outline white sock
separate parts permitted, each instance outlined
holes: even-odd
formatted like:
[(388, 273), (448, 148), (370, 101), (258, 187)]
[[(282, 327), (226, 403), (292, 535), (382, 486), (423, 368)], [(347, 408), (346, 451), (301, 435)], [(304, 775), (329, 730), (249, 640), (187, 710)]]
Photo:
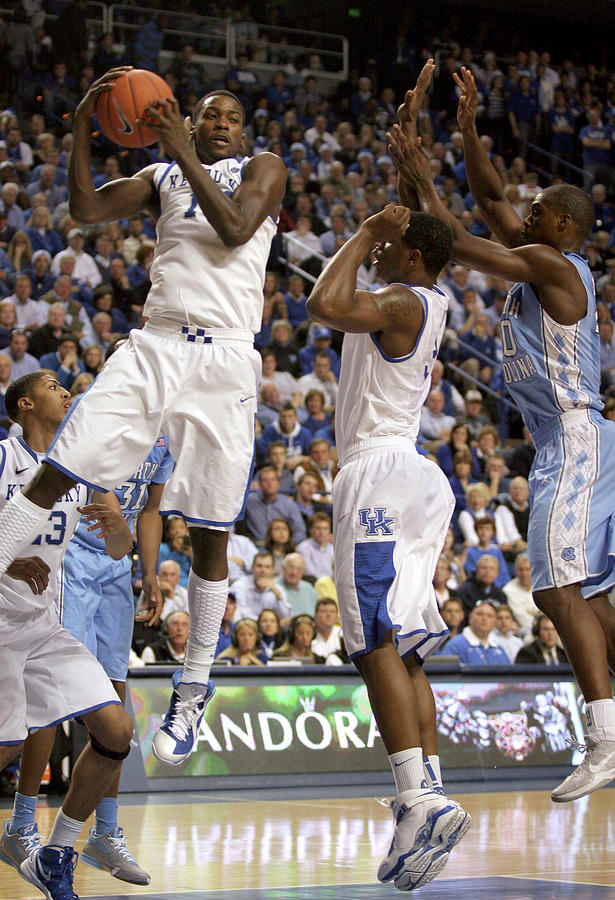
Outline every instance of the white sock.
[(0, 574), (4, 574), (9, 566), (22, 549), (28, 545), (41, 531), (50, 514), (50, 510), (41, 507), (31, 502), (20, 490), (14, 496), (10, 502), (6, 504), (0, 515)]
[(207, 684), (218, 641), (220, 628), (228, 596), (228, 578), (217, 582), (207, 581), (197, 576), (191, 569), (188, 581), (188, 594), (190, 621), (190, 631), (180, 684), (194, 683)]
[(428, 781), (435, 790), (443, 790), (440, 762), (438, 755), (428, 755), (423, 757), (423, 762)]
[(417, 747), (394, 753), (388, 756), (395, 781), (396, 789), (398, 794), (413, 789), (420, 789), (427, 786), (424, 772), (422, 747)]
[(65, 815), (61, 808), (56, 817), (51, 833), (47, 842), (47, 846), (52, 846), (56, 848), (73, 847), (81, 832), (85, 823), (73, 819)]
[(615, 741), (615, 700), (611, 699), (603, 699), (587, 703), (585, 712), (588, 731), (589, 736), (596, 740), (604, 740)]

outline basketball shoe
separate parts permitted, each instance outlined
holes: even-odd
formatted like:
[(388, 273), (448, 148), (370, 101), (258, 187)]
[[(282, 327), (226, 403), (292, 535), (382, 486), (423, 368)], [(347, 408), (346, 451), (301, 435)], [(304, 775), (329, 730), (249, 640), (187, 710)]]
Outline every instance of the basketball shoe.
[(551, 797), (554, 802), (565, 802), (574, 800), (601, 788), (605, 786), (615, 778), (615, 741), (603, 740), (597, 741), (586, 734), (586, 745), (571, 742), (574, 749), (585, 751), (585, 758), (567, 778), (551, 792)]
[(389, 803), (395, 820), (394, 832), (387, 856), (382, 861), (376, 874), (381, 882), (393, 881), (396, 888), (402, 891), (411, 891), (432, 881), (446, 865), (450, 852), (466, 833), (471, 823), (471, 816), (459, 804), (432, 790), (414, 789), (402, 793)]
[(20, 869), (22, 876), (29, 882), (37, 887), (45, 896), (46, 900), (79, 900), (78, 896), (73, 889), (73, 875), (78, 859), (78, 855), (72, 847), (57, 848), (45, 846), (33, 851), (27, 859), (22, 862)]
[(88, 839), (81, 852), (81, 861), (95, 868), (107, 870), (113, 876), (121, 880), (135, 884), (146, 885), (150, 883), (152, 877), (142, 869), (132, 857), (127, 848), (123, 830), (120, 826), (111, 833), (97, 834), (93, 828), (90, 830)]
[(0, 860), (20, 871), (20, 865), (33, 851), (41, 847), (41, 841), (36, 823), (24, 824), (13, 833), (8, 832), (9, 820), (5, 820), (0, 838)]
[(215, 693), (215, 686), (211, 680), (204, 684), (196, 683), (180, 684), (181, 670), (177, 670), (173, 677), (173, 693), (168, 711), (160, 728), (154, 737), (152, 747), (154, 755), (161, 761), (173, 765), (179, 765), (191, 754), (205, 709)]

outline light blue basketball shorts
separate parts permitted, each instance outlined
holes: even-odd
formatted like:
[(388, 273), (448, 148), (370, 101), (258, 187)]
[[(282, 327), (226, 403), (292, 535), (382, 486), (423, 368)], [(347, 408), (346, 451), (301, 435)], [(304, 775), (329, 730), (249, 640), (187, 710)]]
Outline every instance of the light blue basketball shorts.
[(528, 534), (528, 547), (532, 576), (532, 590), (536, 591), (580, 583), (585, 598), (609, 591), (615, 584), (615, 423), (604, 419), (595, 411), (584, 409), (564, 413), (557, 421), (542, 429), (535, 435), (537, 452), (530, 476), (530, 520)]
[(69, 545), (64, 561), (63, 589), (61, 593), (60, 619), (63, 626), (78, 640), (83, 643), (99, 661), (110, 679), (123, 682), (126, 678), (134, 623), (135, 607), (131, 583), (131, 565), (128, 556), (116, 561), (110, 558), (106, 553), (90, 549), (74, 540)]

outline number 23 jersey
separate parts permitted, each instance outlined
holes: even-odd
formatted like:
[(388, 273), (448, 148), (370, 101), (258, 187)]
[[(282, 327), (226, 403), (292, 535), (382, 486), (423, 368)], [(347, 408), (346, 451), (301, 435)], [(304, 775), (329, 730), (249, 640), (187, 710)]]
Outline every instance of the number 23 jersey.
[[(152, 284), (144, 309), (144, 315), (151, 318), (165, 318), (184, 324), (248, 331), (256, 334), (261, 328), (264, 277), (272, 240), (278, 224), (268, 215), (251, 238), (244, 244), (231, 248), (227, 247), (204, 215), (188, 182), (179, 166), (172, 163), (159, 165), (154, 174), (154, 185), (159, 194), (160, 214), (157, 223), (157, 244), (150, 274)], [(203, 167), (220, 190), (231, 197), (241, 184), (245, 166), (250, 162), (250, 157), (225, 159)]]
[[(77, 484), (56, 502), (41, 532), (35, 540), (21, 551), (20, 558), (38, 556), (46, 562), (50, 569), (48, 588), (41, 594), (34, 594), (26, 582), (14, 579), (5, 574), (0, 577), (0, 609), (12, 609), (22, 611), (44, 608), (57, 601), (61, 585), (62, 563), (65, 551), (80, 519), (77, 507), (85, 505), (88, 501), (88, 490), (83, 484)], [(27, 445), (22, 437), (12, 437), (0, 443), (0, 510), (24, 486), (30, 482), (44, 458), (44, 454), (38, 454)]]

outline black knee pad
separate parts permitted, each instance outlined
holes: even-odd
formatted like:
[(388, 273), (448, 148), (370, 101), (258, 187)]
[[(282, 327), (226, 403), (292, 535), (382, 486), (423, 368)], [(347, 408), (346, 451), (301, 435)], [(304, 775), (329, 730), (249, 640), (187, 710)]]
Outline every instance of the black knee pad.
[(111, 760), (120, 761), (124, 760), (130, 754), (131, 745), (129, 744), (126, 750), (120, 752), (111, 750), (105, 747), (90, 733), (89, 738), (93, 750), (100, 755)]

